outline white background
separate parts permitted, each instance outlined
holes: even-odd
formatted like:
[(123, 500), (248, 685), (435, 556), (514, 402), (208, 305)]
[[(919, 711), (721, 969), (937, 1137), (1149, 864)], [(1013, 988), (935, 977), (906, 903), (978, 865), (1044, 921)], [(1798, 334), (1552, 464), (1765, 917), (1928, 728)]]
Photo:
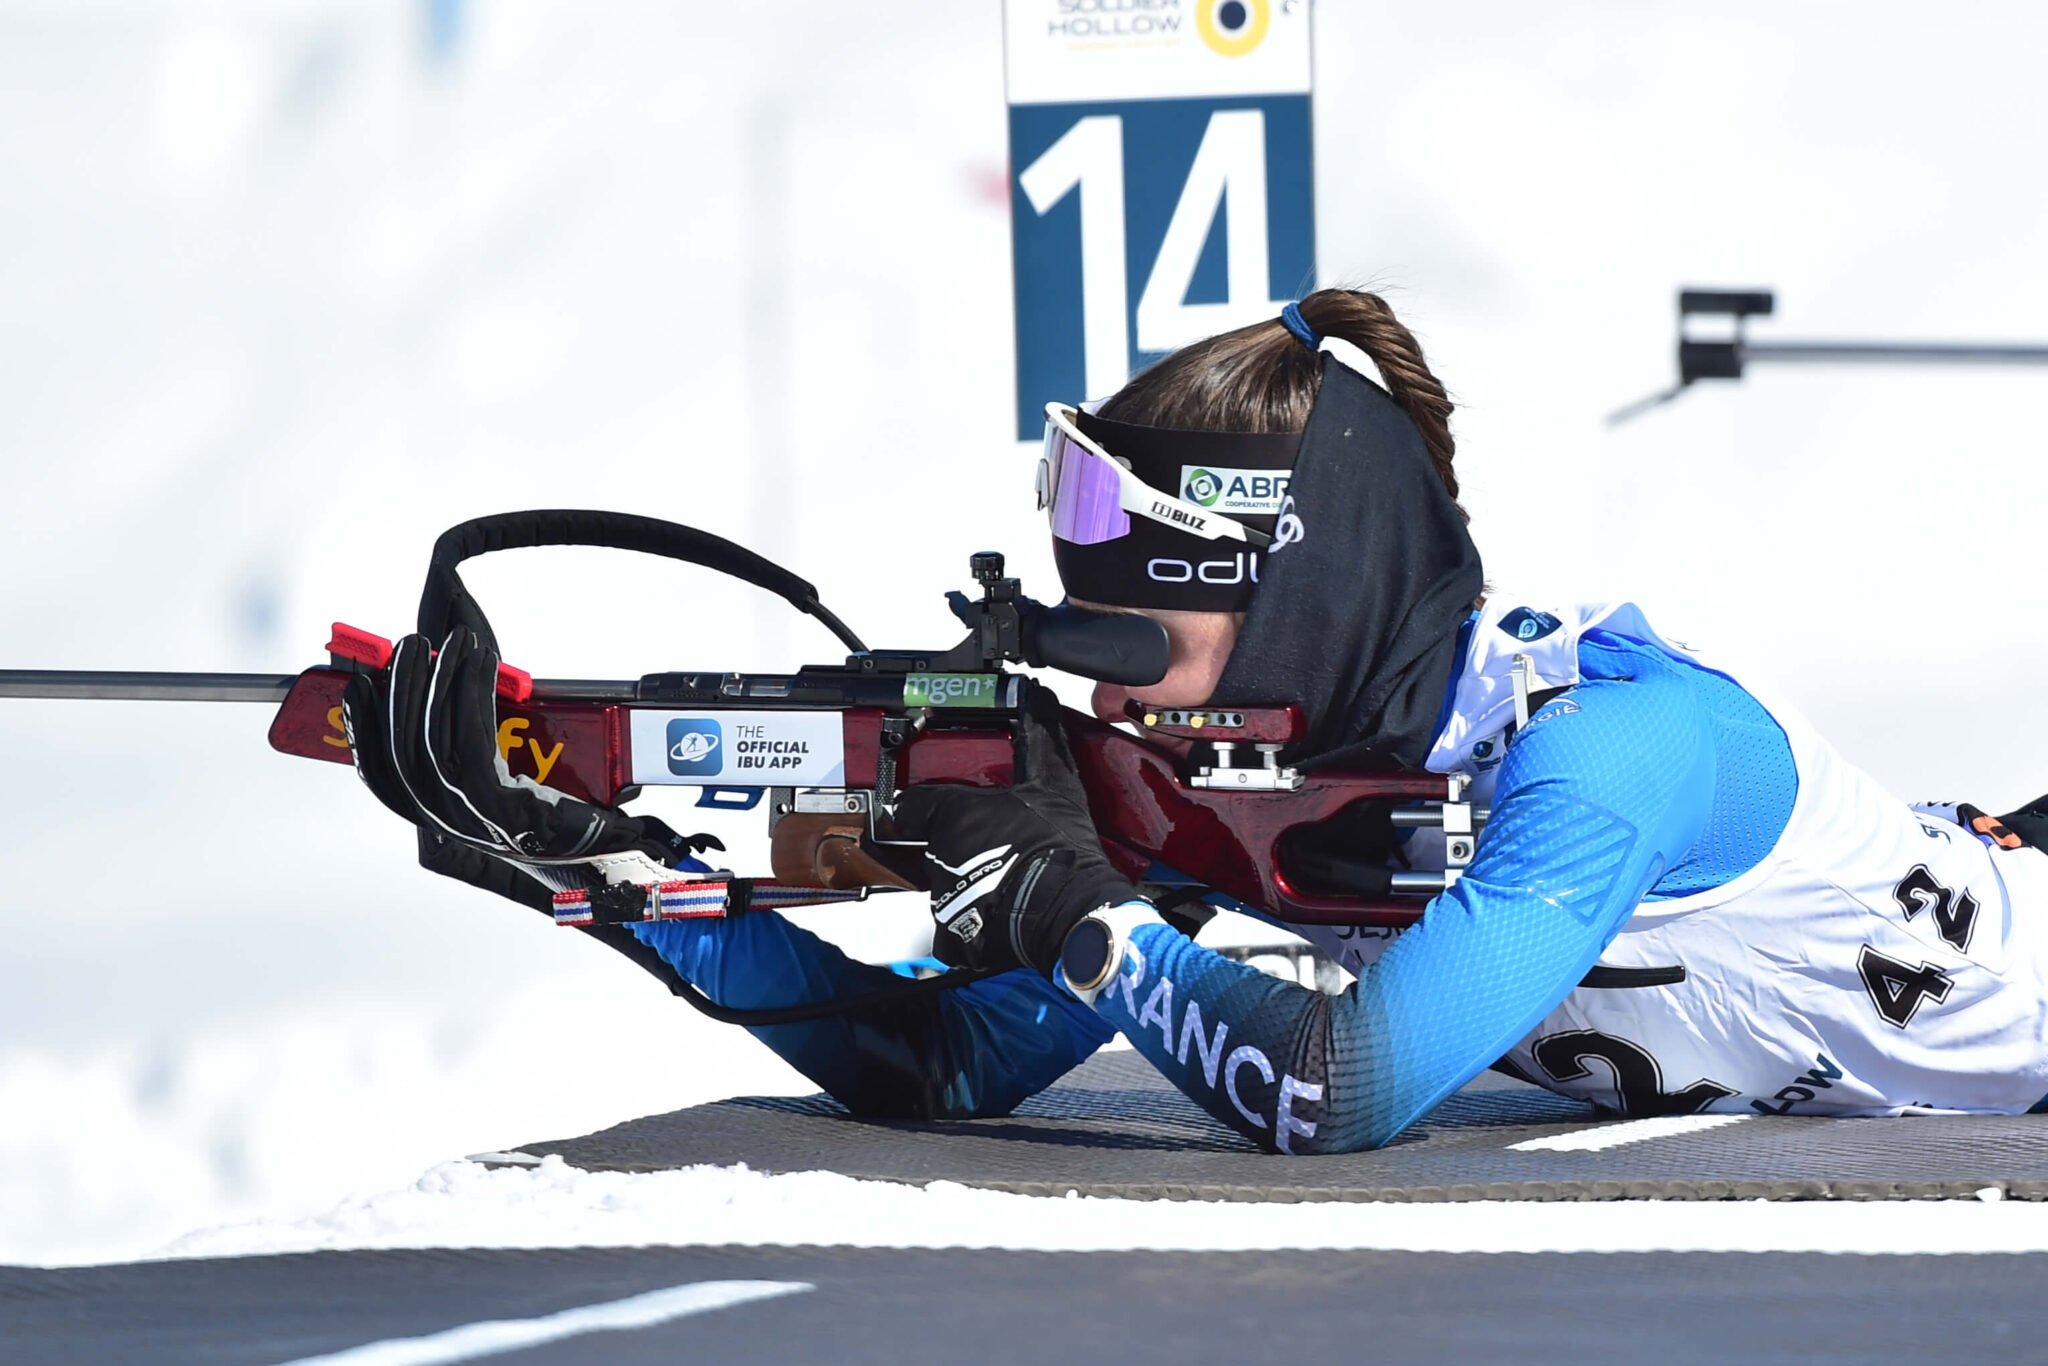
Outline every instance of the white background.
[[(1030, 589), (1055, 590), (1012, 413), (1000, 8), (993, 2), (910, 7), (629, 3), (479, 5), (438, 55), (415, 3), (14, 3), (0, 14), (0, 666), (291, 670), (317, 661), (330, 620), (403, 630), (433, 533), (464, 516), (522, 506), (605, 505), (714, 527), (790, 564), (872, 642), (944, 645), (956, 634), (941, 601), (974, 549), (1005, 548)], [(2048, 788), (2039, 561), (2044, 488), (2041, 372), (1761, 371), (1608, 431), (1603, 414), (1669, 381), (1673, 291), (1681, 284), (1777, 286), (1783, 315), (1756, 335), (2048, 340), (2038, 7), (1861, 5), (1402, 6), (1326, 0), (1317, 13), (1319, 237), (1323, 277), (1384, 288), (1459, 399), (1460, 468), (1491, 578), (1538, 600), (1632, 596), (1665, 631), (1773, 682), (1902, 796), (1961, 795), (1997, 809)], [(206, 1223), (310, 1208), (409, 1178), (439, 1158), (568, 1133), (720, 1093), (809, 1088), (741, 1033), (699, 1021), (636, 968), (538, 917), (416, 870), (409, 835), (341, 770), (271, 755), (262, 707), (1, 703), (0, 722), (0, 1260), (136, 1255)], [(548, 552), (479, 567), (471, 576), (514, 662), (544, 676), (787, 666), (835, 656), (829, 635), (752, 590), (600, 553)], [(911, 946), (917, 910), (814, 913), (874, 957)], [(717, 818), (743, 868), (766, 862), (754, 818)]]

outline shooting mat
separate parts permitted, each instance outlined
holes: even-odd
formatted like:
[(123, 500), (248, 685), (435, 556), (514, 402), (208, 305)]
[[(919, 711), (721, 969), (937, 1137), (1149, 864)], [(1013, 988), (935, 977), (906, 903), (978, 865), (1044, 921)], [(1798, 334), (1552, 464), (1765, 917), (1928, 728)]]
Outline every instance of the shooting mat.
[[(1253, 1201), (1373, 1201), (1681, 1199), (1965, 1198), (1992, 1186), (2012, 1198), (2048, 1200), (2048, 1116), (1845, 1119), (1772, 1117), (1619, 1121), (1538, 1088), (1489, 1074), (1477, 1080), (1384, 1150), (1293, 1159), (1262, 1153), (1200, 1111), (1131, 1051), (1100, 1053), (1007, 1118), (946, 1122), (856, 1120), (829, 1097), (739, 1098), (628, 1122), (586, 1137), (525, 1145), (522, 1154), (554, 1155), (589, 1170), (650, 1171), (710, 1163), (780, 1173), (817, 1170), (916, 1184), (940, 1180), (1024, 1194)], [(1520, 1149), (1514, 1146), (1567, 1135), (1612, 1146)]]

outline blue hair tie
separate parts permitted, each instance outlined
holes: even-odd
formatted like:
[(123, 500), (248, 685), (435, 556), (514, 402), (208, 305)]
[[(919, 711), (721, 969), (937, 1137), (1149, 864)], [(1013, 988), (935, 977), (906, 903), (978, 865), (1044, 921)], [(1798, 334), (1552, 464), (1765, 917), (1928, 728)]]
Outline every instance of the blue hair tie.
[(1312, 351), (1319, 350), (1323, 338), (1306, 322), (1296, 302), (1288, 302), (1280, 313), (1280, 321), (1295, 338)]

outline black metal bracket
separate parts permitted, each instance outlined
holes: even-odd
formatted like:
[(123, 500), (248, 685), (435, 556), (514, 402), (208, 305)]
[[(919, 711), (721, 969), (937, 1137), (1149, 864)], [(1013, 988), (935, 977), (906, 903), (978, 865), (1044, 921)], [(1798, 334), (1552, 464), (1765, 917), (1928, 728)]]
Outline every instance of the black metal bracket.
[[(1833, 341), (1752, 341), (1747, 334), (1748, 320), (1775, 314), (1775, 292), (1762, 289), (1743, 290), (1684, 288), (1678, 294), (1677, 384), (1609, 415), (1608, 425), (1617, 425), (1674, 399), (1699, 380), (1740, 380), (1751, 363), (2004, 365), (2048, 365), (2048, 344), (2009, 344)], [(1692, 334), (1688, 321), (1701, 315), (1732, 318), (1732, 337), (1702, 337)]]

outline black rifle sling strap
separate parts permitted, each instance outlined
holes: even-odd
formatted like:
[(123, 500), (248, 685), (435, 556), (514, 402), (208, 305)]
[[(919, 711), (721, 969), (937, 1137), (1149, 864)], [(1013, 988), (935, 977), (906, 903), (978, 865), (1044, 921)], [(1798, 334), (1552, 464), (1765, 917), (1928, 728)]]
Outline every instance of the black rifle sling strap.
[[(925, 978), (909, 978), (865, 992), (778, 1008), (734, 1008), (720, 1005), (671, 969), (665, 980), (670, 991), (707, 1016), (722, 1022), (754, 1027), (795, 1023), (852, 1013), (952, 990), (996, 976), (998, 970), (954, 968)], [(608, 927), (625, 938), (634, 938), (622, 927)], [(635, 938), (633, 944), (648, 955), (654, 952)], [(606, 938), (640, 962), (639, 956)]]
[(815, 586), (754, 552), (718, 536), (691, 527), (643, 516), (599, 510), (525, 510), (477, 518), (452, 527), (437, 538), (419, 608), (418, 630), (437, 642), (455, 625), (466, 625), (495, 647), (487, 619), (463, 583), (456, 567), (468, 559), (504, 550), (550, 546), (582, 546), (627, 550), (701, 565), (769, 591), (827, 626), (852, 652), (866, 650), (860, 639), (820, 602)]
[[(576, 928), (635, 962), (662, 983), (670, 992), (709, 1017), (725, 1023), (756, 1027), (803, 1022), (897, 1003), (964, 986), (996, 975), (990, 970), (954, 969), (931, 977), (901, 980), (861, 993), (786, 1006), (748, 1009), (721, 1005), (686, 980), (654, 948), (638, 938), (626, 924), (595, 924)], [(423, 830), (419, 833), (421, 866), (552, 915), (552, 896), (542, 884), (517, 870), (513, 865), (455, 841)]]
[[(434, 641), (456, 626), (467, 626), (495, 649), (496, 643), (487, 619), (461, 579), (456, 567), (468, 559), (504, 550), (553, 546), (582, 546), (633, 551), (701, 565), (774, 593), (830, 629), (851, 652), (865, 652), (865, 644), (820, 602), (815, 586), (754, 552), (718, 536), (691, 527), (637, 515), (591, 510), (530, 510), (476, 518), (448, 529), (436, 541), (420, 605), (417, 629)], [(908, 979), (855, 995), (773, 1008), (745, 1009), (720, 1005), (686, 980), (624, 924), (579, 927), (660, 978), (671, 992), (714, 1020), (755, 1027), (813, 1020), (931, 995), (992, 977), (992, 971), (956, 969), (927, 978)], [(551, 913), (551, 899), (539, 884), (480, 854), (422, 836), (422, 864)]]

